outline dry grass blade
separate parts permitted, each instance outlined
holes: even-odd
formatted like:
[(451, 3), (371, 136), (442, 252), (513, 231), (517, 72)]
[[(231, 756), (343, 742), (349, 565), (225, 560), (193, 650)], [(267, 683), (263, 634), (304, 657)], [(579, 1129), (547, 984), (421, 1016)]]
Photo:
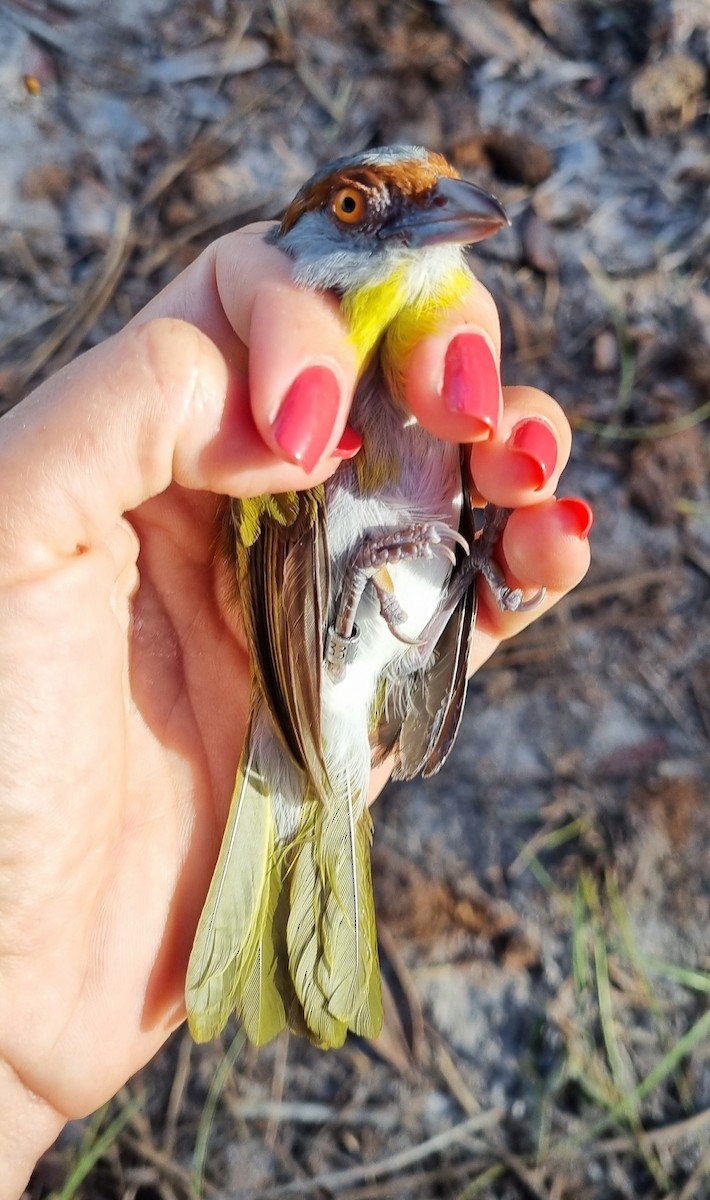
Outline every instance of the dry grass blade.
[(351, 81), (344, 81), (335, 96), (331, 97), (324, 86), (305, 60), (301, 59), (295, 63), (296, 74), (303, 85), (309, 93), (331, 118), (339, 128), (343, 123), (353, 91), (353, 85)]
[(281, 1116), (280, 1115), (286, 1081), (286, 1073), (289, 1043), (289, 1034), (286, 1029), (280, 1036), (277, 1042), (272, 1082), (271, 1097), (273, 1112), (268, 1121), (264, 1136), (264, 1143), (268, 1148), (273, 1149), (276, 1143)]
[[(374, 1183), (348, 1190), (341, 1194), (341, 1200), (399, 1200), (404, 1195), (414, 1195), (423, 1191), (426, 1200), (434, 1194), (433, 1190), (435, 1186), (439, 1195), (442, 1187), (446, 1187), (462, 1177), (469, 1176), (474, 1171), (480, 1171), (472, 1182), (479, 1188), (476, 1192), (466, 1192), (471, 1195), (480, 1195), (483, 1188), (506, 1172), (506, 1168), (502, 1164), (484, 1165), (478, 1160), (467, 1160), (457, 1164), (425, 1171), (418, 1170), (381, 1183)], [(270, 1200), (270, 1195), (265, 1194), (259, 1200)]]
[(495, 1127), (503, 1119), (504, 1109), (495, 1109), (469, 1118), (447, 1130), (428, 1139), (416, 1146), (383, 1159), (340, 1171), (325, 1172), (310, 1179), (276, 1186), (269, 1191), (269, 1200), (290, 1196), (305, 1196), (322, 1189), (339, 1192), (367, 1180), (374, 1180), (383, 1175), (392, 1175), (450, 1147), (459, 1144), (472, 1134)]
[(622, 576), (595, 584), (581, 587), (562, 603), (567, 607), (598, 605), (616, 596), (639, 591), (652, 586), (667, 586), (677, 582), (678, 573), (676, 568), (659, 568), (634, 573), (627, 576)]
[(295, 74), (308, 93), (332, 120), (338, 129), (344, 122), (353, 90), (353, 82), (348, 79), (342, 81), (335, 96), (331, 97), (326, 87), (311, 67), (301, 49), (298, 38), (294, 34), (288, 10), (284, 0), (276, 0), (272, 6), (273, 15), (280, 34), (289, 48)]
[(35, 315), (25, 326), (15, 330), (0, 339), (0, 357), (4, 354), (15, 344), (24, 340), (60, 315), (66, 311), (66, 304), (57, 304), (49, 306), (41, 312)]
[(160, 1149), (144, 1136), (124, 1131), (121, 1135), (121, 1144), (127, 1146), (135, 1155), (138, 1160), (143, 1160), (156, 1168), (162, 1177), (176, 1188), (189, 1200), (202, 1200), (202, 1197), (216, 1194), (216, 1189), (204, 1182), (201, 1193), (195, 1189), (190, 1171), (176, 1162), (173, 1154)]
[(710, 1109), (706, 1109), (688, 1118), (653, 1129), (643, 1130), (638, 1137), (624, 1136), (594, 1141), (593, 1146), (557, 1148), (555, 1153), (566, 1159), (586, 1158), (591, 1151), (594, 1155), (613, 1155), (634, 1150), (638, 1145), (639, 1141), (658, 1148), (666, 1147), (683, 1140), (693, 1138), (710, 1128)]
[(455, 1200), (474, 1200), (474, 1198), (483, 1194), (484, 1190), (499, 1179), (505, 1172), (505, 1167), (501, 1164), (495, 1164), (486, 1169), (474, 1179), (467, 1184), (463, 1191), (458, 1194)]
[(113, 295), (122, 275), (132, 248), (131, 229), (131, 208), (122, 204), (116, 211), (112, 239), (107, 252), (98, 271), (85, 287), (77, 303), (69, 308), (50, 333), (30, 357), (24, 368), (16, 374), (13, 380), (13, 388), (19, 393), (47, 363), (53, 356), (57, 355), (55, 364), (58, 368), (74, 356), (89, 329), (93, 326)]
[(185, 1029), (180, 1043), (175, 1071), (166, 1111), (162, 1148), (165, 1155), (172, 1155), (176, 1144), (178, 1123), (189, 1079), (192, 1054), (194, 1042)]
[[(618, 1033), (609, 968), (609, 955), (606, 935), (603, 925), (601, 902), (596, 888), (588, 887), (586, 896), (592, 919), (592, 947), (596, 984), (597, 1001), (602, 1035), (613, 1086), (619, 1097), (618, 1106), (623, 1108), (624, 1118), (635, 1132), (638, 1145), (644, 1157), (647, 1168), (662, 1187), (668, 1182), (662, 1176), (661, 1166), (641, 1138), (643, 1132), (639, 1110), (639, 1101), (635, 1094), (637, 1085), (632, 1066)], [(585, 875), (583, 882), (590, 879)]]
[(176, 256), (178, 250), (192, 241), (204, 235), (218, 226), (228, 222), (235, 227), (259, 219), (283, 206), (284, 198), (275, 193), (269, 193), (260, 197), (251, 197), (245, 200), (230, 200), (203, 214), (182, 226), (173, 237), (165, 239), (155, 251), (142, 260), (137, 269), (137, 273), (143, 276), (149, 276)]
[(480, 1114), (480, 1105), (463, 1078), (456, 1064), (454, 1057), (446, 1045), (443, 1038), (432, 1028), (429, 1032), (435, 1047), (434, 1052), (434, 1061), (450, 1091), (464, 1112), (470, 1115)]
[(574, 429), (591, 433), (603, 438), (637, 442), (667, 437), (702, 423), (710, 418), (710, 401), (706, 401), (690, 412), (668, 421), (654, 423), (634, 429), (612, 423), (607, 424), (576, 416), (571, 416), (571, 423)]
[(412, 977), (405, 964), (397, 947), (397, 942), (385, 922), (381, 921), (378, 928), (378, 936), (383, 962), (392, 974), (392, 987), (387, 978), (387, 970), (383, 974), (383, 985), (385, 1008), (385, 1019), (382, 1032), (373, 1043), (375, 1050), (398, 1070), (405, 1071), (413, 1065), (421, 1062), (424, 1049), (424, 1023), (420, 999)]
[(216, 163), (238, 147), (244, 138), (244, 122), (283, 91), (284, 85), (277, 86), (267, 91), (261, 92), (247, 103), (236, 106), (224, 119), (211, 127), (208, 132), (198, 134), (182, 156), (172, 156), (145, 188), (136, 204), (136, 212), (140, 213), (153, 207), (181, 175), (198, 166), (203, 167)]
[(156, 82), (173, 85), (204, 78), (211, 79), (217, 76), (227, 76), (253, 70), (263, 65), (269, 58), (268, 48), (262, 41), (246, 38), (235, 44), (225, 44), (220, 41), (214, 41), (169, 57), (160, 58), (147, 67), (146, 76)]
[(678, 1194), (678, 1200), (696, 1200), (696, 1197), (701, 1197), (700, 1184), (707, 1183), (710, 1178), (710, 1149), (702, 1157), (696, 1168), (688, 1179), (685, 1185)]
[[(604, 1117), (582, 1132), (558, 1144), (554, 1149), (555, 1155), (566, 1153), (568, 1149), (577, 1149), (582, 1144), (588, 1145), (610, 1126), (625, 1118), (629, 1102), (637, 1103), (651, 1094), (667, 1076), (673, 1073), (688, 1054), (710, 1034), (710, 1011), (704, 1014), (675, 1044), (672, 1048), (639, 1083), (633, 1091), (620, 1102), (611, 1107)], [(639, 1131), (639, 1137), (648, 1137), (648, 1130)]]
[(236, 1121), (275, 1121), (297, 1125), (340, 1125), (374, 1127), (380, 1130), (388, 1130), (396, 1128), (399, 1117), (396, 1107), (375, 1107), (364, 1109), (356, 1109), (309, 1101), (229, 1099), (228, 1104), (229, 1110)]
[(503, 1149), (499, 1149), (498, 1154), (510, 1172), (521, 1182), (528, 1193), (535, 1200), (550, 1200), (547, 1191), (543, 1189), (540, 1171), (534, 1171), (528, 1168), (519, 1157)]

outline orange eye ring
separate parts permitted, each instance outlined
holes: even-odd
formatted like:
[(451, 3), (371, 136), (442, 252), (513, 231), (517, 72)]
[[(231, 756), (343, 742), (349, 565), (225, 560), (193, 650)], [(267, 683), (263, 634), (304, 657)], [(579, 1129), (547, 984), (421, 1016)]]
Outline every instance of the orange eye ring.
[(331, 209), (334, 215), (344, 224), (353, 225), (361, 221), (365, 215), (367, 207), (366, 200), (362, 192), (351, 186), (340, 188), (332, 199)]

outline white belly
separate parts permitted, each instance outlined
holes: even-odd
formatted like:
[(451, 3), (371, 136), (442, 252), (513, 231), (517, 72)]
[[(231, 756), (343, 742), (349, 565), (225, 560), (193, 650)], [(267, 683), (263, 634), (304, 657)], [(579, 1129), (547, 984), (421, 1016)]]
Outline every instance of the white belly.
[[(395, 489), (387, 493), (365, 496), (338, 484), (338, 475), (328, 485), (328, 533), (332, 565), (332, 593), (337, 604), (349, 563), (357, 549), (372, 531), (405, 528), (413, 522), (439, 522), (457, 531), (461, 512), (461, 485), (458, 446), (436, 442), (418, 429), (420, 454), (404, 469)], [(347, 667), (343, 680), (334, 684), (328, 679), (324, 693), (324, 709), (346, 714), (357, 706), (369, 711), (381, 673), (407, 651), (407, 646), (392, 633), (382, 616), (374, 589), (367, 585), (355, 615), (360, 637), (356, 659)], [(433, 554), (390, 564), (387, 569), (392, 580), (397, 601), (407, 616), (398, 628), (406, 637), (417, 638), (435, 613), (451, 571), (451, 561), (435, 547)]]

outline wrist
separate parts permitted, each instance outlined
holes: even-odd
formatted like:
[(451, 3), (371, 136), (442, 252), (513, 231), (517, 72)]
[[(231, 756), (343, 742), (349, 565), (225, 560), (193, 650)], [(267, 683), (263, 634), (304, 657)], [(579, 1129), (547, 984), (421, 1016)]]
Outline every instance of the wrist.
[(42, 1154), (54, 1142), (66, 1121), (57, 1110), (28, 1089), (6, 1061), (0, 1059), (0, 1200), (18, 1200), (25, 1188), (36, 1163)]

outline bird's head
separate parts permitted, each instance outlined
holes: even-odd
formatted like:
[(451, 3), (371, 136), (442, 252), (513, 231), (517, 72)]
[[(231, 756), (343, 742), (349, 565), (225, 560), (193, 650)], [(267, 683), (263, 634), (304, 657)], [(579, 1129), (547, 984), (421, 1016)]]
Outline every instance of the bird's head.
[(418, 147), (396, 146), (372, 150), (337, 160), (320, 169), (298, 192), (270, 239), (293, 259), (295, 281), (307, 287), (335, 290), (339, 294), (362, 361), (388, 328), (407, 312), (410, 337), (420, 335), (431, 322), (432, 314), (457, 301), (470, 284), (471, 277), (464, 265), (462, 247), (488, 237), (509, 222), (503, 208), (491, 194), (461, 178), (443, 156)]

